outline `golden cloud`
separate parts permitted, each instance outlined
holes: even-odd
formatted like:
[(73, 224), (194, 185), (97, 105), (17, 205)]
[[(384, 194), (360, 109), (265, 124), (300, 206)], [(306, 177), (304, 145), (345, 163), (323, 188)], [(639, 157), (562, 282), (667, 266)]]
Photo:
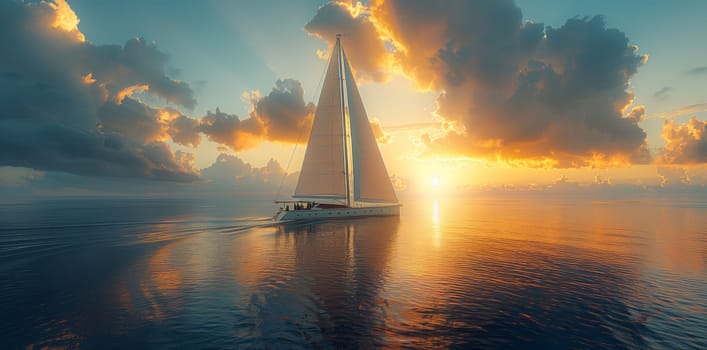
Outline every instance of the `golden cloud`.
[(436, 116), (447, 126), (445, 135), (426, 138), (427, 155), (478, 158), (528, 166), (555, 167), (604, 167), (623, 166), (650, 161), (645, 132), (637, 125), (645, 112), (644, 107), (636, 107), (624, 118), (624, 113), (633, 101), (633, 95), (626, 90), (630, 79), (648, 56), (638, 54), (638, 47), (630, 44), (624, 33), (606, 27), (601, 17), (570, 19), (559, 28), (545, 27), (542, 23), (524, 22), (522, 13), (512, 0), (480, 2), (474, 1), (372, 0), (366, 12), (378, 35), (392, 48), (393, 64), (414, 80), (418, 88), (440, 91)]
[(702, 164), (707, 163), (707, 121), (702, 121), (692, 116), (686, 124), (679, 124), (673, 120), (665, 121), (663, 127), (661, 135), (667, 142), (664, 148), (664, 152), (659, 161), (666, 164)]
[(50, 8), (54, 10), (54, 19), (53, 17), (52, 27), (57, 28), (73, 35), (75, 39), (81, 42), (85, 42), (85, 36), (78, 30), (79, 19), (69, 5), (65, 0), (53, 0), (48, 2), (42, 1), (43, 4), (47, 4)]
[(390, 143), (392, 139), (391, 135), (386, 133), (381, 124), (380, 120), (376, 118), (370, 118), (370, 125), (374, 136), (379, 144), (386, 144)]
[(342, 33), (345, 51), (355, 73), (356, 78), (362, 82), (369, 81), (383, 82), (390, 79), (389, 71), (392, 67), (392, 57), (386, 48), (385, 44), (374, 18), (368, 13), (367, 8), (359, 2), (354, 5), (341, 2), (330, 2), (320, 7), (316, 15), (306, 24), (305, 28), (309, 33), (326, 41), (329, 45), (329, 53), (333, 47), (338, 33)]

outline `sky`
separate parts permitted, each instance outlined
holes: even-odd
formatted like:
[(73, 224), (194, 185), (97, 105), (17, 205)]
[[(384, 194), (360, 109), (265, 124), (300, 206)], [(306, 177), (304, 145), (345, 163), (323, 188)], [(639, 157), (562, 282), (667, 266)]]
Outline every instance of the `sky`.
[(537, 190), (578, 188), (589, 191), (623, 188), (706, 188), (707, 180), (707, 47), (700, 36), (707, 31), (707, 1), (552, 1), (546, 0), (408, 1), (374, 0), (361, 2), (287, 1), (106, 1), (72, 0), (37, 1), (1, 0), (0, 23), (3, 47), (0, 63), (0, 193), (12, 195), (74, 195), (167, 192), (200, 193), (291, 191), (300, 167), (326, 63), (336, 33), (340, 32), (388, 170), (399, 193), (456, 193), (467, 190)]

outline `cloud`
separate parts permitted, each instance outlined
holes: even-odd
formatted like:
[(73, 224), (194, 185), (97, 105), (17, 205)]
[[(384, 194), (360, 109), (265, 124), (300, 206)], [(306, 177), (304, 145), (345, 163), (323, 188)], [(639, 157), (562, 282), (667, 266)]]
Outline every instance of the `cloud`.
[(381, 124), (380, 120), (376, 118), (371, 118), (370, 123), (374, 136), (379, 144), (387, 144), (391, 142), (392, 138), (391, 134), (386, 133)]
[(691, 75), (695, 75), (706, 74), (707, 72), (707, 66), (700, 66), (702, 67), (697, 67), (692, 69), (687, 72), (687, 74)]
[(55, 28), (58, 28), (74, 36), (75, 39), (79, 41), (85, 41), (84, 35), (78, 29), (78, 25), (80, 21), (76, 15), (65, 0), (56, 0), (45, 4), (54, 10), (54, 18), (51, 25)]
[[(226, 146), (235, 151), (242, 151), (256, 146), (264, 140), (291, 143), (303, 143), (307, 141), (312, 124), (316, 107), (313, 103), (306, 103), (303, 97), (305, 92), (300, 81), (293, 79), (282, 79), (277, 81), (268, 95), (262, 96), (257, 90), (245, 95), (252, 105), (252, 109), (247, 118), (241, 119), (238, 115), (224, 113), (217, 109), (198, 119), (183, 117), (178, 118), (170, 123), (170, 130), (181, 133), (183, 139), (196, 140), (199, 133), (204, 134), (209, 140)], [(380, 142), (388, 141), (390, 137), (384, 134), (378, 120), (372, 118), (371, 125)]]
[(270, 93), (266, 96), (260, 96), (259, 92), (254, 92), (247, 96), (254, 108), (247, 118), (242, 120), (236, 115), (223, 114), (218, 108), (215, 113), (208, 112), (206, 116), (202, 117), (191, 133), (200, 132), (206, 135), (209, 140), (229, 147), (235, 151), (239, 151), (254, 147), (264, 140), (295, 143), (305, 141), (312, 124), (315, 108), (314, 104), (304, 102), (303, 97), (304, 91), (299, 81), (292, 79), (278, 80)]
[[(87, 42), (78, 28), (79, 19), (65, 1), (30, 3), (12, 1), (0, 3), (0, 40), (8, 48), (0, 58), (0, 165), (64, 172), (87, 176), (129, 177), (176, 181), (193, 181), (201, 176), (193, 166), (193, 155), (171, 151), (168, 141), (194, 148), (200, 144), (201, 136), (237, 151), (253, 147), (262, 141), (294, 142), (305, 139), (312, 122), (315, 106), (303, 100), (304, 91), (300, 82), (293, 79), (278, 80), (270, 93), (262, 97), (257, 91), (248, 95), (253, 109), (246, 119), (217, 110), (200, 118), (184, 115), (177, 108), (191, 109), (197, 103), (188, 84), (168, 77), (168, 56), (158, 49), (157, 45), (140, 38), (128, 40), (125, 45), (97, 45)], [(172, 106), (156, 108), (138, 99), (146, 94), (155, 96)]]
[(197, 128), (197, 131), (204, 133), (208, 139), (214, 142), (225, 145), (236, 151), (240, 151), (246, 149), (251, 148), (258, 144), (263, 128), (256, 118), (251, 118), (241, 121), (237, 115), (230, 115), (222, 112), (217, 108), (215, 114), (209, 111), (206, 116), (202, 117)]
[(236, 179), (246, 179), (252, 177), (252, 167), (239, 158), (228, 154), (219, 154), (215, 162), (210, 166), (202, 170), (202, 174), (211, 181), (220, 182), (230, 182)]
[(288, 174), (275, 159), (270, 159), (266, 166), (259, 168), (254, 167), (235, 156), (224, 154), (219, 154), (216, 161), (210, 166), (201, 170), (202, 175), (211, 189), (220, 188), (233, 191), (242, 192), (274, 192), (283, 188), (288, 192), (293, 189), (298, 174)]
[(197, 131), (200, 124), (199, 120), (182, 115), (181, 115), (176, 111), (166, 109), (161, 111), (169, 116), (167, 120), (171, 118), (167, 132), (171, 137), (173, 142), (186, 146), (197, 147), (200, 143), (200, 135)]
[(200, 176), (183, 154), (174, 154), (165, 142), (164, 124), (159, 120), (157, 111), (129, 97), (141, 90), (145, 90), (168, 101), (188, 108), (193, 106), (195, 102), (188, 84), (170, 79), (165, 72), (167, 57), (156, 46), (141, 39), (131, 39), (123, 46), (99, 46), (88, 43), (78, 29), (79, 20), (65, 1), (30, 3), (12, 1), (0, 3), (0, 40), (6, 48), (0, 58), (0, 165), (25, 167), (39, 170), (60, 171), (81, 175), (127, 177), (177, 181), (193, 181)]
[(654, 93), (653, 97), (658, 100), (666, 100), (668, 97), (669, 99), (669, 93), (674, 89), (671, 87), (664, 87)]
[(699, 104), (695, 104), (682, 107), (671, 111), (659, 113), (652, 114), (645, 117), (645, 119), (652, 119), (663, 118), (665, 119), (670, 118), (703, 112), (707, 111), (707, 103), (701, 103)]
[(579, 187), (579, 183), (570, 180), (567, 176), (563, 175), (561, 177), (553, 181), (553, 182), (550, 186), (551, 188), (556, 189), (565, 189)]
[[(66, 195), (112, 196), (117, 195), (136, 195), (189, 197), (230, 195), (265, 194), (275, 194), (278, 190), (282, 194), (292, 193), (299, 173), (287, 174), (278, 162), (272, 159), (264, 167), (256, 167), (232, 155), (220, 154), (213, 164), (201, 170), (201, 180), (187, 183), (163, 181), (159, 182), (142, 179), (130, 179), (111, 177), (86, 177), (63, 172), (41, 171), (16, 167), (0, 167), (0, 191), (8, 197), (0, 200), (16, 197)], [(180, 161), (186, 163), (193, 162), (194, 156), (177, 151), (175, 155)]]
[(610, 186), (611, 184), (611, 179), (609, 178), (605, 179), (600, 175), (596, 175), (592, 183), (593, 186)]
[[(116, 134), (130, 139), (139, 143), (145, 143), (159, 141), (164, 141), (168, 138), (166, 120), (161, 119), (162, 111), (151, 107), (135, 99), (124, 97), (121, 103), (109, 101), (99, 107), (98, 112), (101, 124), (97, 128), (105, 134)], [(169, 112), (164, 111), (167, 116)]]
[(263, 126), (267, 139), (275, 141), (294, 142), (304, 139), (307, 135), (302, 133), (308, 131), (311, 127), (315, 111), (315, 107), (313, 103), (305, 103), (303, 99), (304, 89), (299, 81), (292, 79), (286, 79), (282, 80), (278, 80), (270, 93), (264, 97), (254, 96), (252, 103), (255, 108), (250, 118), (256, 118)]
[(643, 105), (639, 105), (634, 107), (633, 107), (629, 113), (624, 117), (637, 123), (643, 120), (645, 115), (645, 106)]
[(668, 164), (702, 164), (707, 163), (707, 121), (702, 121), (693, 116), (686, 124), (679, 124), (673, 120), (665, 121), (663, 127), (661, 135), (667, 142), (664, 148), (664, 152), (659, 161)]
[(401, 177), (398, 175), (394, 174), (390, 176), (390, 178), (391, 182), (396, 192), (402, 192), (406, 190), (408, 186), (405, 180)]
[(0, 188), (17, 187), (23, 186), (30, 182), (40, 179), (44, 176), (44, 172), (38, 171), (32, 169), (15, 167), (9, 167), (5, 166), (0, 168)]
[(169, 57), (157, 48), (157, 44), (148, 42), (142, 38), (135, 38), (127, 41), (123, 48), (117, 45), (89, 46), (93, 48), (89, 54), (83, 57), (79, 64), (106, 88), (111, 96), (119, 96), (138, 88), (145, 89), (169, 102), (191, 109), (195, 106), (196, 102), (191, 89), (186, 83), (172, 79), (166, 75), (167, 71), (166, 66)]
[(686, 186), (691, 184), (691, 181), (685, 169), (676, 167), (658, 167), (656, 169), (659, 176), (661, 180), (660, 187), (674, 186)]
[[(637, 47), (631, 46), (625, 34), (615, 29), (607, 29), (601, 17), (570, 19), (560, 28), (544, 27), (542, 23), (523, 22), (521, 11), (512, 0), (490, 1), (423, 1), (373, 0), (367, 9), (357, 11), (365, 14), (370, 39), (375, 38), (383, 45), (391, 47), (395, 65), (415, 81), (419, 88), (440, 91), (437, 114), (442, 121), (453, 127), (444, 137), (427, 137), (428, 155), (481, 158), (519, 162), (525, 165), (562, 167), (611, 166), (650, 162), (650, 156), (646, 146), (646, 133), (638, 126), (635, 118), (623, 118), (624, 110), (633, 100), (633, 96), (627, 89), (630, 79), (648, 57), (637, 53)], [(337, 24), (331, 18), (356, 19), (347, 5), (331, 3), (322, 7), (310, 24), (322, 23), (322, 36), (347, 30), (350, 24)], [(374, 63), (387, 56), (381, 50), (363, 51)], [(374, 66), (384, 70), (387, 65), (379, 64)]]
[(345, 51), (358, 79), (365, 81), (386, 81), (389, 77), (388, 71), (390, 64), (390, 55), (383, 42), (376, 26), (363, 5), (359, 1), (355, 7), (342, 2), (330, 2), (320, 7), (315, 16), (306, 24), (305, 28), (309, 33), (318, 37), (329, 43), (329, 53), (335, 44), (337, 34), (342, 34)]
[(442, 130), (444, 126), (441, 122), (419, 122), (417, 123), (410, 123), (393, 125), (389, 125), (385, 127), (386, 131), (392, 133), (396, 132), (413, 131), (423, 131), (431, 129), (437, 129)]

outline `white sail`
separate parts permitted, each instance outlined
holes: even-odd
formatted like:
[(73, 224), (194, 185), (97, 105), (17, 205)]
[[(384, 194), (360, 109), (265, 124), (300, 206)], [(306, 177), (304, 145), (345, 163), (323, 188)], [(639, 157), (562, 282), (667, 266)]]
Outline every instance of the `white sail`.
[(353, 192), (355, 201), (372, 202), (397, 202), (396, 195), (388, 174), (374, 135), (360, 95), (345, 54), (343, 54), (346, 88), (350, 125), (352, 162), (353, 166)]
[(342, 100), (339, 77), (338, 43), (329, 61), (305, 155), (294, 197), (314, 198), (321, 197), (325, 198), (342, 199), (346, 198), (343, 138), (343, 130), (341, 113), (342, 109)]
[(349, 64), (338, 38), (337, 43), (330, 58), (297, 186), (293, 198), (315, 198), (346, 199), (346, 203), (350, 205), (351, 201), (364, 202), (381, 202), (394, 203), (398, 201), (379, 150)]

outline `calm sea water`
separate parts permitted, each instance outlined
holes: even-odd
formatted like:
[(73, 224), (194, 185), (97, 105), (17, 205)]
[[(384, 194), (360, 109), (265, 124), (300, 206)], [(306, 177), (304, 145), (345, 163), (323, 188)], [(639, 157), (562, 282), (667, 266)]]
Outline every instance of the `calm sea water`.
[(279, 226), (267, 226), (272, 205), (268, 200), (104, 199), (45, 200), (0, 205), (0, 348), (74, 348), (360, 348), (393, 347), (520, 348), (707, 349), (707, 204), (702, 197), (662, 198), (658, 196), (627, 201), (561, 197), (446, 199), (429, 199), (405, 202), (399, 218), (373, 218)]

